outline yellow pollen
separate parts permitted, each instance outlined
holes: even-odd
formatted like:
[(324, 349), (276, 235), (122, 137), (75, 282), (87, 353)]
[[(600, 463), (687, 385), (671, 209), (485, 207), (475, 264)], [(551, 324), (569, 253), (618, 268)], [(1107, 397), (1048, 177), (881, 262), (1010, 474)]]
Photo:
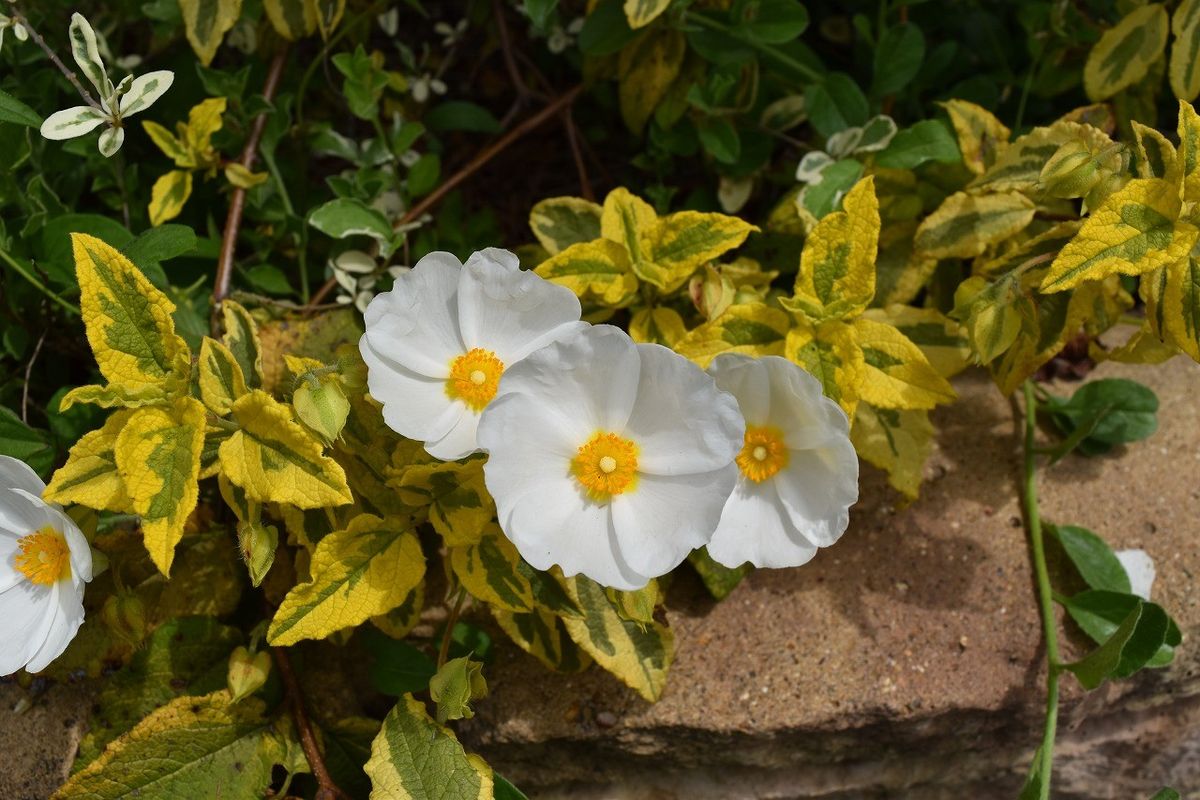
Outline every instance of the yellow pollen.
[(593, 501), (604, 502), (635, 487), (637, 474), (637, 446), (630, 440), (613, 433), (597, 432), (583, 445), (579, 448), (576, 457), (571, 460), (571, 471)]
[(781, 431), (771, 426), (747, 426), (744, 441), (744, 447), (735, 459), (743, 475), (756, 483), (768, 480), (788, 464), (788, 453)]
[(447, 395), (453, 399), (462, 400), (468, 407), (477, 412), (482, 411), (495, 396), (505, 366), (497, 357), (494, 352), (480, 348), (475, 348), (455, 358), (450, 365), (450, 373), (445, 386)]
[(34, 584), (51, 585), (71, 575), (69, 547), (61, 533), (48, 526), (18, 540), (19, 551), (15, 558), (16, 568)]

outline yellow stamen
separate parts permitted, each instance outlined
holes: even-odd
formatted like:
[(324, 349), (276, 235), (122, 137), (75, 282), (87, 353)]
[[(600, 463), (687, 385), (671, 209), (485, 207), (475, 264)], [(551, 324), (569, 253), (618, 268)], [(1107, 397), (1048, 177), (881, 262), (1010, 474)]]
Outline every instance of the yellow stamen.
[(446, 392), (449, 397), (463, 401), (468, 407), (477, 412), (482, 411), (495, 396), (504, 365), (492, 351), (476, 348), (456, 358), (450, 363), (450, 375), (446, 382)]
[(735, 459), (742, 473), (751, 481), (762, 482), (772, 477), (788, 464), (788, 453), (781, 431), (771, 426), (747, 426), (744, 441), (744, 447)]
[(613, 433), (596, 432), (592, 438), (578, 449), (578, 453), (571, 463), (571, 472), (584, 488), (591, 499), (597, 502), (603, 502), (635, 487), (637, 474), (637, 448), (634, 442)]
[(71, 576), (70, 559), (70, 550), (62, 534), (51, 527), (47, 526), (34, 533), (24, 536), (18, 540), (19, 553), (15, 557), (16, 568), (34, 584), (51, 585), (60, 580)]

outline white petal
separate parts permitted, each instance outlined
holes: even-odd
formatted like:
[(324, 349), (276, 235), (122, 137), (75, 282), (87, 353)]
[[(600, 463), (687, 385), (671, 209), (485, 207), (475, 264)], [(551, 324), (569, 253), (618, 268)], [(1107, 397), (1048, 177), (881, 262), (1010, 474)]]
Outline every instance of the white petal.
[(60, 514), (36, 495), (17, 488), (9, 489), (0, 488), (0, 530), (16, 537), (21, 537), (48, 526), (58, 529)]
[(83, 584), (91, 581), (93, 574), (92, 553), (90, 545), (87, 540), (74, 521), (62, 511), (54, 507), (53, 514), (58, 517), (55, 527), (63, 536), (68, 545), (73, 583), (76, 587), (81, 589)]
[(638, 472), (662, 475), (682, 475), (708, 472), (730, 465), (743, 444), (745, 425), (734, 396), (719, 390), (711, 377), (690, 361), (664, 347), (654, 344), (638, 344), (637, 348), (641, 361), (637, 399), (625, 429), (626, 435), (638, 444)]
[(470, 267), (474, 265), (487, 264), (494, 268), (498, 268), (510, 271), (517, 271), (521, 268), (519, 259), (513, 252), (500, 248), (493, 247), (474, 252), (464, 263), (464, 267)]
[(110, 157), (116, 154), (122, 146), (125, 135), (125, 129), (122, 127), (107, 127), (100, 135), (98, 142), (98, 146), (100, 153), (106, 157)]
[(678, 565), (693, 550), (706, 544), (720, 519), (723, 507), (737, 479), (738, 472), (735, 465), (729, 463), (725, 468), (706, 473), (677, 476), (639, 475), (633, 490), (613, 498), (611, 502), (614, 527), (623, 559), (638, 573), (654, 577), (664, 575)]
[(712, 361), (707, 370), (719, 388), (733, 394), (748, 425), (760, 426), (766, 424), (769, 416), (771, 395), (770, 376), (767, 368), (764, 364), (765, 359), (754, 358), (741, 354), (727, 353), (718, 356)]
[(454, 403), (460, 410), (459, 416), (446, 434), (435, 441), (426, 441), (425, 450), (436, 458), (446, 461), (458, 460), (479, 451), (476, 439), (479, 415), (460, 402)]
[(0, 488), (19, 488), (40, 498), (45, 488), (44, 484), (31, 467), (19, 460), (8, 456), (0, 456)]
[(68, 582), (60, 582), (54, 586), (53, 600), (49, 615), (49, 623), (43, 631), (40, 646), (30, 658), (26, 668), (30, 673), (42, 672), (54, 659), (61, 655), (75, 636), (84, 619), (84, 609), (82, 603), (82, 591), (75, 591)]
[(1156, 572), (1153, 560), (1144, 550), (1138, 549), (1116, 551), (1115, 555), (1127, 574), (1131, 587), (1131, 592), (1147, 601), (1151, 600), (1151, 591), (1156, 576)]
[(484, 468), (486, 486), (496, 501), (501, 518), (507, 516), (516, 502), (537, 489), (543, 482), (570, 479), (570, 463), (577, 453), (580, 436), (587, 433), (576, 429), (568, 415), (535, 402), (524, 394), (509, 394), (495, 400), (486, 408), (481, 416), (477, 432), (478, 445), (490, 454)]
[(772, 483), (788, 514), (792, 527), (801, 535), (817, 546), (823, 547), (831, 545), (839, 539), (848, 525), (849, 509), (858, 499), (858, 460), (855, 452), (848, 439), (843, 443), (812, 450), (789, 450), (787, 466), (767, 482)]
[[(579, 301), (571, 290), (547, 281), (533, 273), (519, 270), (511, 253), (493, 249), (472, 255), (463, 267), (458, 286), (458, 308), (463, 340), (468, 349), (477, 347), (493, 351), (506, 366), (510, 366), (537, 349), (577, 331), (585, 325), (579, 321), (581, 311)], [(497, 254), (512, 257), (513, 263), (505, 263)]]
[(51, 140), (64, 140), (84, 135), (90, 132), (105, 122), (107, 118), (101, 111), (88, 106), (78, 106), (56, 112), (44, 120), (40, 129), (41, 135), (45, 138)]
[(734, 569), (747, 561), (758, 567), (779, 568), (798, 566), (807, 562), (816, 554), (817, 547), (805, 538), (796, 534), (788, 522), (788, 513), (779, 500), (771, 481), (756, 483), (741, 478), (726, 504), (720, 522), (708, 546), (709, 555), (719, 563)]
[(384, 406), (382, 413), (386, 424), (393, 430), (408, 438), (420, 441), (436, 441), (445, 436), (456, 422), (465, 406), (461, 402), (452, 400), (445, 392), (445, 379), (427, 377), (412, 371), (379, 353), (365, 335), (360, 341), (360, 352), (368, 368), (367, 380), (369, 393)]
[(623, 560), (613, 527), (610, 507), (606, 504), (597, 504), (587, 498), (572, 479), (560, 479), (542, 484), (536, 493), (526, 495), (502, 521), (502, 528), (528, 563), (544, 571), (557, 563), (567, 577), (582, 574), (608, 587), (629, 590), (643, 588), (650, 578), (639, 574)]
[[(27, 580), (23, 580), (0, 594), (0, 676), (10, 675), (23, 668), (44, 642), (55, 610), (55, 592), (59, 586), (36, 585)], [(9, 561), (7, 567), (14, 569)]]
[(448, 378), (450, 363), (467, 350), (460, 335), (457, 302), (457, 289), (461, 264), (449, 253), (435, 252), (423, 257), (412, 270), (396, 279), (392, 291), (376, 295), (365, 313), (366, 337), (378, 353), (416, 373), (436, 378)]
[(127, 93), (122, 96), (119, 107), (121, 116), (126, 117), (136, 114), (146, 109), (164, 94), (172, 85), (174, 78), (173, 72), (166, 70), (158, 70), (138, 77), (132, 81)]

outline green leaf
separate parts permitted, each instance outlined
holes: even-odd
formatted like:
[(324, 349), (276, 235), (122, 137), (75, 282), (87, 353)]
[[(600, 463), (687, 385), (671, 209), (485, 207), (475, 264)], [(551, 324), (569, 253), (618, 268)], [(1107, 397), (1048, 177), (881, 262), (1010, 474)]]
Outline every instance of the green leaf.
[[(1180, 800), (1180, 794), (1176, 791), (1170, 788), (1163, 788), (1153, 796), (1150, 800)], [(497, 794), (497, 798), (499, 798), (499, 794)]]
[(415, 198), (427, 194), (435, 188), (438, 182), (441, 171), (440, 155), (434, 153), (427, 153), (422, 155), (414, 165), (409, 169), (407, 183), (410, 194)]
[(33, 109), (7, 92), (0, 90), (0, 122), (7, 122), (34, 128), (41, 127), (42, 119)]
[[(499, 774), (494, 774), (494, 800), (530, 800), (527, 796)], [(1151, 800), (1160, 800), (1157, 796)], [(1178, 800), (1178, 795), (1175, 795), (1174, 800)], [(1170, 800), (1170, 798), (1164, 798), (1161, 800)]]
[[(1131, 594), (1099, 590), (1088, 590), (1076, 594), (1065, 602), (1064, 606), (1074, 622), (1095, 642), (1101, 643), (1107, 640), (1131, 611), (1140, 603), (1146, 604), (1141, 598)], [(1174, 650), (1183, 639), (1177, 624), (1170, 620), (1162, 645), (1146, 665), (1153, 667), (1165, 666), (1173, 660)]]
[(308, 219), (308, 224), (332, 238), (341, 239), (356, 235), (365, 235), (374, 239), (384, 246), (391, 242), (393, 229), (383, 214), (359, 200), (351, 198), (338, 198), (324, 204), (311, 212)]
[(1125, 648), (1135, 633), (1143, 612), (1143, 604), (1139, 602), (1129, 613), (1107, 640), (1081, 660), (1064, 666), (1068, 670), (1075, 674), (1085, 689), (1095, 689), (1118, 670)]
[(12, 411), (6, 407), (0, 405), (0, 455), (10, 456), (26, 463), (43, 478), (50, 471), (54, 464), (56, 452), (48, 432), (32, 428), (26, 424)]
[(729, 120), (721, 117), (710, 117), (702, 120), (697, 127), (697, 132), (701, 143), (706, 151), (719, 162), (726, 164), (736, 163), (740, 155), (741, 147), (740, 138), (737, 130)]
[(1083, 579), (1091, 589), (1126, 593), (1130, 593), (1130, 583), (1124, 568), (1112, 550), (1099, 536), (1084, 528), (1070, 525), (1060, 526), (1048, 525), (1047, 532), (1057, 539)]
[(888, 28), (879, 39), (875, 49), (872, 95), (879, 98), (894, 94), (905, 88), (919, 72), (925, 56), (925, 39), (919, 27), (911, 23), (902, 23)]
[(809, 18), (806, 9), (796, 0), (739, 0), (734, 7), (731, 15), (737, 32), (748, 40), (770, 45), (786, 44), (794, 40), (802, 34), (808, 26)]
[(610, 55), (619, 51), (635, 37), (636, 33), (630, 26), (623, 7), (624, 0), (602, 0), (586, 18), (578, 40), (580, 49), (585, 55), (594, 56)]
[(699, 575), (706, 588), (715, 600), (721, 600), (728, 596), (751, 570), (750, 564), (744, 564), (736, 568), (730, 568), (716, 562), (709, 556), (706, 548), (701, 548), (692, 552), (688, 557), (689, 562)]
[(1146, 439), (1157, 430), (1158, 399), (1152, 390), (1140, 383), (1127, 379), (1100, 379), (1085, 384), (1068, 400), (1051, 396), (1044, 402), (1053, 422), (1066, 435), (1083, 426), (1091, 427), (1090, 433), (1080, 444), (1080, 451), (1087, 456), (1107, 452), (1112, 446)]
[(371, 658), (367, 668), (372, 687), (381, 693), (399, 697), (407, 693), (425, 691), (429, 686), (429, 681), (437, 672), (436, 664), (425, 652), (406, 642), (395, 639), (372, 628), (364, 628), (361, 633), (367, 651)]
[(809, 85), (805, 95), (809, 121), (817, 132), (827, 137), (851, 127), (860, 126), (866, 122), (870, 108), (868, 100), (852, 77), (842, 72), (830, 72), (824, 82)]
[(471, 701), (487, 696), (488, 688), (482, 673), (482, 664), (467, 657), (458, 657), (447, 661), (429, 682), (430, 697), (437, 705), (437, 721), (443, 725), (447, 720), (473, 718), (474, 712), (470, 706)]
[(147, 230), (128, 243), (121, 246), (121, 252), (143, 271), (149, 274), (162, 271), (161, 262), (191, 253), (197, 248), (198, 239), (194, 231), (186, 225), (174, 224), (165, 224)]
[(443, 132), (454, 131), (464, 131), (486, 133), (499, 133), (502, 129), (501, 124), (490, 111), (472, 102), (451, 100), (443, 102), (432, 108), (421, 118), (428, 130)]

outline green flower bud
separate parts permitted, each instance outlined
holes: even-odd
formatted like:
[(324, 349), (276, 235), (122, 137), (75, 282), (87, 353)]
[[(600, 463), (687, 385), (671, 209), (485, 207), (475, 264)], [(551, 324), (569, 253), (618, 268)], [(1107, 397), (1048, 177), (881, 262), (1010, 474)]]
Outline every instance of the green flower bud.
[(1105, 175), (1098, 158), (1090, 150), (1084, 142), (1076, 140), (1064, 143), (1047, 162), (1040, 173), (1040, 183), (1044, 191), (1051, 196), (1065, 199), (1083, 197), (1099, 182), (1104, 179)]
[(134, 647), (138, 647), (146, 637), (148, 628), (144, 603), (136, 595), (120, 591), (106, 600), (100, 612), (101, 619), (114, 635)]
[(258, 587), (272, 566), (279, 540), (277, 527), (258, 523), (245, 523), (238, 526), (237, 532), (240, 552), (247, 567), (253, 586)]
[(269, 653), (264, 651), (253, 654), (243, 646), (239, 646), (230, 655), (227, 673), (227, 685), (235, 703), (256, 691), (264, 685), (270, 673), (271, 663)]
[(437, 704), (437, 721), (443, 724), (448, 720), (474, 717), (474, 713), (468, 704), (473, 700), (485, 697), (489, 691), (482, 673), (482, 664), (472, 661), (467, 657), (460, 657), (446, 662), (431, 680), (429, 686), (431, 697)]
[(336, 377), (319, 380), (310, 377), (301, 380), (293, 394), (293, 405), (302, 423), (330, 444), (338, 438), (347, 420), (350, 409), (350, 404)]

